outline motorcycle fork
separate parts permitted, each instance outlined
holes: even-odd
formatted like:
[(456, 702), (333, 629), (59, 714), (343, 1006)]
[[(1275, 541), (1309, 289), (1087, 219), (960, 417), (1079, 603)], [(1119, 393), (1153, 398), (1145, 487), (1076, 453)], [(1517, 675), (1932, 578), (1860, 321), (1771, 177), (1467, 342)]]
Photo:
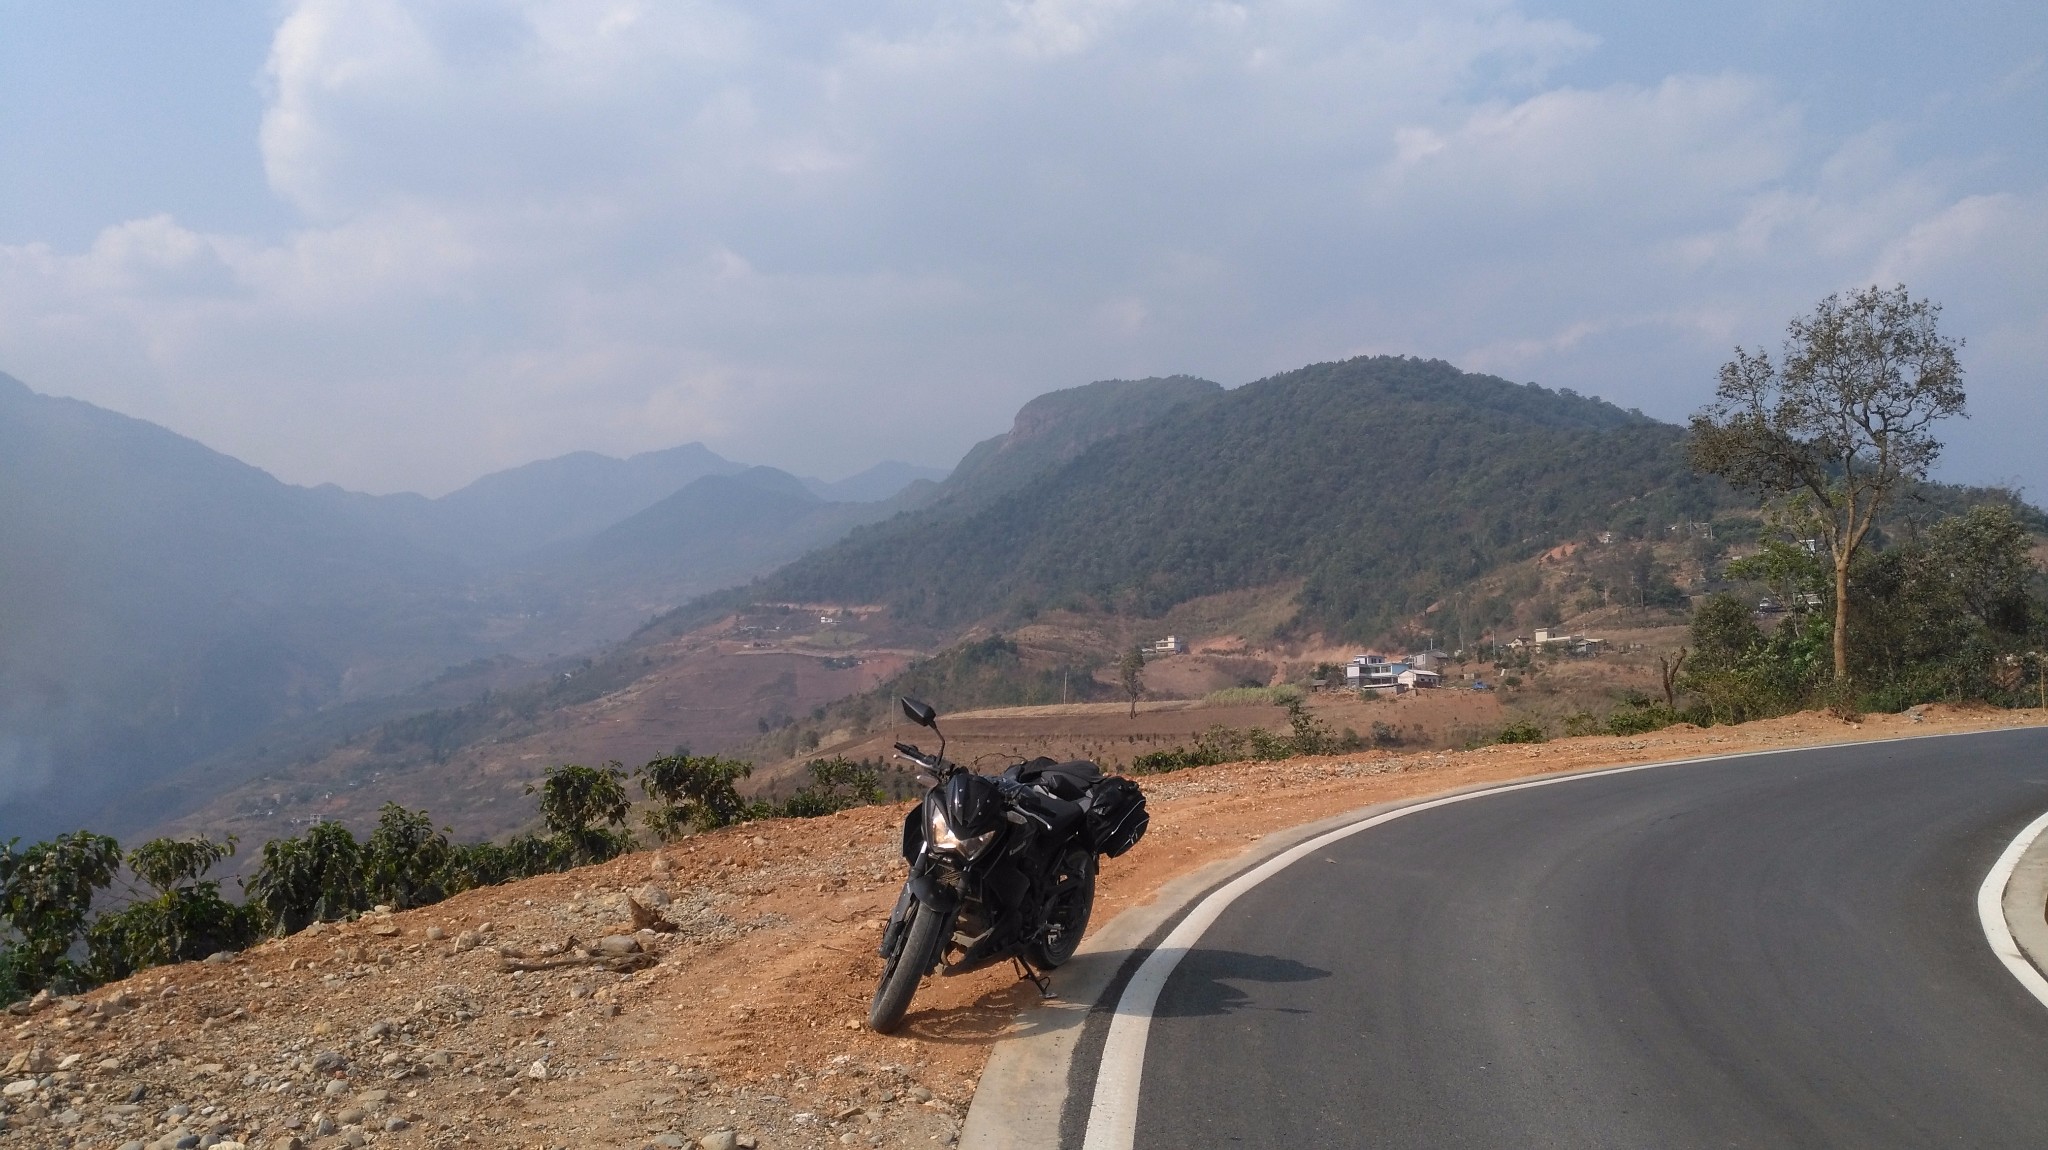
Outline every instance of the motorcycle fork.
[(905, 916), (913, 899), (907, 882), (889, 918), (886, 923), (878, 953), (885, 958), (893, 958), (901, 946)]

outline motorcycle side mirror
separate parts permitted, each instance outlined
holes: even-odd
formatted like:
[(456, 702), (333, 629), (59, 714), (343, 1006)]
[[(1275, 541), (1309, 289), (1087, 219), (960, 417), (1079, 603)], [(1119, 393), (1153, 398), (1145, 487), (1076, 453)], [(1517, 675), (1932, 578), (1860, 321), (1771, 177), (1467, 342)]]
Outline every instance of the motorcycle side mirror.
[(905, 696), (898, 700), (905, 716), (918, 725), (936, 729), (936, 710), (927, 703)]

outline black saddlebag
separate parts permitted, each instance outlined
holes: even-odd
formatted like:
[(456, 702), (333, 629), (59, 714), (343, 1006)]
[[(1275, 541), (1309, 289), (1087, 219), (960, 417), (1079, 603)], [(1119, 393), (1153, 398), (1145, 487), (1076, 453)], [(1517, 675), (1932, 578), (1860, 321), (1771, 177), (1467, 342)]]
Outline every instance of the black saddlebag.
[(1122, 776), (1105, 776), (1093, 784), (1083, 801), (1091, 844), (1096, 851), (1113, 858), (1130, 850), (1143, 836), (1149, 824), (1145, 797), (1136, 782)]

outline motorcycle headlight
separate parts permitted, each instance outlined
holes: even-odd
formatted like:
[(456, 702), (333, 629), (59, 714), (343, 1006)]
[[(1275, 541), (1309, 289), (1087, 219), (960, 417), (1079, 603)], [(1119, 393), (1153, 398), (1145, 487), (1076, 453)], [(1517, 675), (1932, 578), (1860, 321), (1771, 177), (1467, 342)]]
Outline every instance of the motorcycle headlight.
[(974, 858), (991, 843), (998, 832), (994, 829), (981, 834), (962, 837), (954, 832), (947, 820), (942, 806), (934, 802), (930, 807), (929, 822), (929, 839), (933, 849), (957, 854), (968, 859)]

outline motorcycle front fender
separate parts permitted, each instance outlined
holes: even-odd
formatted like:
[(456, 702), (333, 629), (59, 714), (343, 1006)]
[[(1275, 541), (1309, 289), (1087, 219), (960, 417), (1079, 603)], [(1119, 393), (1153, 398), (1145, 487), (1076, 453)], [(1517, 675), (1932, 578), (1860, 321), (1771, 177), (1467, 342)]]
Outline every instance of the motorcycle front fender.
[(928, 875), (914, 874), (907, 879), (885, 927), (878, 954), (885, 958), (892, 957), (900, 946), (909, 909), (914, 901), (930, 912), (949, 915), (957, 909), (960, 900), (957, 894)]
[(940, 883), (929, 874), (913, 874), (906, 883), (906, 893), (915, 898), (917, 902), (939, 913), (949, 913), (956, 909), (960, 901), (958, 894)]

